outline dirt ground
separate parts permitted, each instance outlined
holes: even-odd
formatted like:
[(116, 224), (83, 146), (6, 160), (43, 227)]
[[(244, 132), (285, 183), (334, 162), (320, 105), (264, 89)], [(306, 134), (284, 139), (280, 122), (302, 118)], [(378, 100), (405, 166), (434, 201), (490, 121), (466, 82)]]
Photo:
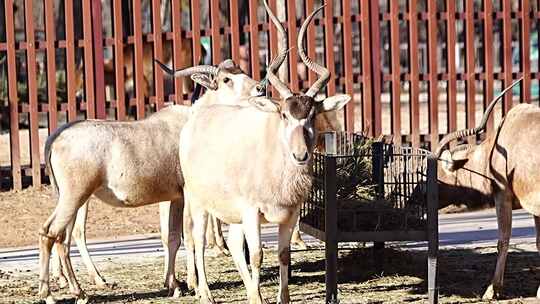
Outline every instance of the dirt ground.
[[(0, 213), (0, 225), (3, 231), (0, 235), (0, 248), (27, 246), (37, 246), (37, 233), (39, 228), (52, 212), (56, 204), (50, 185), (38, 189), (30, 188), (20, 191), (0, 192), (0, 205), (3, 209)], [(87, 237), (91, 239), (100, 238), (111, 238), (136, 234), (142, 234), (159, 232), (159, 205), (151, 205), (143, 207), (129, 209), (123, 208), (114, 208), (96, 199), (90, 199), (87, 226)]]
[[(426, 303), (426, 270), (425, 253), (410, 252), (389, 248), (384, 250), (385, 262), (383, 272), (376, 272), (374, 266), (370, 247), (340, 250), (339, 285), (339, 303)], [(81, 268), (77, 273), (83, 287), (90, 297), (90, 303), (196, 303), (196, 298), (188, 291), (184, 289), (184, 295), (178, 299), (167, 298), (166, 292), (162, 286), (162, 259), (156, 256), (153, 260), (137, 263), (107, 262), (97, 263), (103, 274), (109, 281), (117, 282), (115, 289), (99, 290), (89, 283), (85, 270)], [(442, 251), (439, 260), (440, 303), (489, 303), (480, 299), (495, 263), (495, 248), (484, 248), (473, 250), (458, 250)], [(308, 251), (294, 252), (292, 257), (293, 269), (293, 278), (289, 286), (293, 303), (324, 303), (324, 251), (320, 248), (315, 248)], [(537, 253), (528, 253), (512, 250), (509, 255), (509, 263), (505, 279), (507, 299), (495, 303), (535, 303), (533, 298), (524, 299), (519, 297), (533, 297), (536, 293), (537, 284), (540, 280), (539, 258)], [(227, 257), (208, 257), (207, 262), (210, 288), (218, 303), (246, 303), (245, 289), (231, 259)], [(0, 270), (0, 303), (39, 303), (36, 296), (38, 281), (37, 273), (22, 269), (8, 272)], [(262, 295), (271, 303), (275, 303), (279, 283), (278, 276), (277, 260), (274, 250), (266, 250), (261, 277)], [(59, 290), (54, 281), (51, 285), (53, 293), (60, 303), (74, 303), (67, 290)], [(181, 270), (179, 275), (182, 280), (185, 272)], [(185, 265), (181, 260), (178, 265)]]

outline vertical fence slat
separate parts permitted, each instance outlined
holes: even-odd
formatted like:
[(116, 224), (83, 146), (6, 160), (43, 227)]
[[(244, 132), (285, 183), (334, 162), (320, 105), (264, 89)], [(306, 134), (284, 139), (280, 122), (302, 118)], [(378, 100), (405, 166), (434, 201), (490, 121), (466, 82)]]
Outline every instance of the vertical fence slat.
[[(502, 4), (503, 14), (503, 58), (504, 80), (504, 88), (510, 85), (512, 81), (512, 29), (511, 18), (512, 0), (503, 0), (503, 6)], [(513, 103), (512, 98), (512, 94), (505, 94), (504, 99), (504, 113), (506, 114), (511, 108)]]
[(54, 14), (54, 2), (50, 1), (51, 2), (44, 2), (45, 18), (46, 39), (47, 73), (47, 79), (48, 103), (49, 134), (55, 131), (57, 127), (57, 105), (56, 82), (55, 42), (56, 39), (55, 30), (56, 32)]
[[(161, 0), (152, 0), (152, 14), (153, 24), (152, 28), (153, 32), (154, 53), (155, 59), (164, 62), (163, 57), (163, 46), (161, 26), (161, 22), (162, 18), (161, 13)], [(163, 73), (160, 67), (154, 62), (154, 83), (156, 102), (156, 110), (158, 111), (163, 108), (164, 104), (164, 94)]]
[[(466, 99), (467, 127), (472, 129), (475, 125), (475, 114), (476, 110), (475, 103), (476, 90), (475, 79), (475, 47), (474, 42), (475, 38), (474, 19), (474, 5), (473, 1), (466, 1), (466, 5), (465, 9), (466, 13), (465, 29), (466, 35), (465, 33), (466, 63)], [(469, 138), (469, 142), (475, 142), (475, 138)]]
[(200, 40), (201, 36), (200, 29), (201, 29), (200, 22), (200, 10), (199, 5), (196, 1), (192, 1), (191, 9), (192, 25), (192, 51), (193, 65), (197, 65), (201, 59), (201, 47)]
[[(287, 1), (287, 13), (288, 35), (289, 47), (296, 45), (297, 39), (296, 14), (296, 5), (295, 1)], [(289, 53), (288, 59), (289, 65), (289, 75), (290, 87), (293, 92), (297, 92), (299, 91), (297, 66), (298, 50), (297, 48), (292, 48)]]
[(419, 85), (419, 57), (418, 42), (419, 44), (418, 35), (418, 25), (417, 2), (416, 0), (409, 0), (409, 45), (410, 67), (410, 99), (411, 115), (410, 119), (411, 137), (412, 146), (418, 148), (420, 143), (419, 131), (420, 127), (419, 120), (420, 116), (419, 103), (419, 94), (420, 90)]
[(401, 145), (401, 100), (400, 96), (401, 94), (400, 85), (401, 87), (400, 78), (400, 60), (399, 21), (398, 17), (399, 9), (399, 3), (396, 1), (390, 1), (390, 30), (391, 66), (391, 72), (392, 86), (391, 91), (392, 113), (392, 130), (394, 141), (397, 145)]
[(345, 77), (345, 90), (346, 94), (350, 95), (352, 99), (345, 107), (345, 129), (349, 131), (355, 131), (354, 121), (354, 114), (356, 102), (354, 94), (353, 63), (352, 61), (353, 57), (353, 43), (352, 45), (353, 38), (351, 14), (351, 0), (342, 0), (343, 20), (343, 42), (344, 50), (343, 50)]
[(456, 20), (455, 16), (456, 10), (456, 2), (453, 0), (448, 0), (447, 3), (447, 62), (448, 82), (447, 86), (448, 102), (448, 132), (452, 132), (457, 130), (457, 86), (456, 63)]
[(324, 9), (324, 24), (325, 40), (326, 62), (325, 66), (329, 71), (331, 76), (327, 86), (328, 90), (327, 91), (328, 96), (334, 95), (336, 92), (336, 84), (335, 65), (334, 42), (334, 29), (333, 16), (334, 6), (332, 1), (328, 1)]
[(438, 106), (437, 73), (437, 21), (436, 12), (437, 8), (435, 0), (428, 0), (428, 45), (429, 85), (430, 118), (430, 139), (432, 152), (438, 145), (438, 136), (439, 132), (438, 121)]
[(12, 176), (14, 189), (18, 190), (22, 189), (21, 169), (20, 160), (19, 124), (19, 115), (18, 110), (19, 102), (17, 88), (17, 82), (15, 41), (13, 1), (11, 0), (4, 0), (5, 11), (7, 55), (8, 73), (8, 91), (10, 114), (10, 152)]
[(382, 79), (381, 62), (381, 48), (379, 19), (380, 5), (378, 1), (370, 1), (370, 28), (371, 32), (372, 62), (372, 74), (373, 100), (371, 101), (373, 109), (373, 114), (370, 129), (372, 129), (372, 135), (377, 136), (382, 133), (381, 98), (380, 100), (381, 92), (381, 83)]
[(231, 35), (231, 39), (232, 59), (238, 64), (240, 61), (240, 41), (239, 36), (243, 29), (240, 28), (239, 23), (238, 0), (230, 0), (230, 21)]
[(212, 58), (213, 64), (219, 64), (221, 61), (221, 48), (220, 21), (219, 0), (211, 0), (211, 15), (212, 37)]
[(74, 34), (73, 1), (65, 1), (65, 17), (66, 53), (66, 71), (67, 87), (68, 121), (73, 121), (77, 118), (76, 97), (76, 91), (78, 88), (76, 87), (75, 78), (76, 69), (75, 60), (75, 52), (76, 46)]
[(30, 107), (30, 145), (31, 155), (32, 177), (32, 182), (33, 186), (41, 186), (41, 172), (39, 148), (39, 131), (38, 110), (37, 81), (36, 56), (34, 32), (33, 11), (33, 0), (25, 0), (25, 24), (27, 48), (26, 52), (27, 64), (28, 95)]
[[(493, 4), (492, 0), (485, 0), (484, 3), (484, 70), (485, 74), (484, 89), (484, 108), (493, 98), (493, 94), (494, 85), (493, 87), (494, 77), (493, 73), (494, 69), (493, 44)], [(494, 115), (490, 115), (487, 125), (487, 134), (491, 134), (494, 130)]]
[(94, 89), (94, 73), (93, 69), (94, 63), (93, 64), (94, 57), (93, 50), (95, 46), (92, 43), (93, 36), (92, 23), (93, 19), (91, 13), (90, 1), (82, 1), (83, 17), (82, 24), (83, 22), (84, 48), (85, 85), (86, 89), (85, 91), (86, 109), (86, 118), (92, 119), (96, 118), (95, 111), (95, 107), (94, 100), (95, 102)]
[(530, 7), (529, 0), (522, 0), (521, 11), (522, 11), (521, 18), (521, 47), (520, 45), (521, 53), (521, 69), (524, 77), (521, 88), (521, 93), (522, 101), (525, 102), (530, 103), (531, 95), (531, 88), (530, 65), (530, 14)]
[(94, 100), (96, 111), (96, 117), (99, 119), (106, 119), (106, 112), (104, 68), (103, 34), (101, 29), (103, 28), (102, 17), (102, 8), (101, 1), (95, 0), (92, 3), (92, 18), (93, 38), (94, 60), (94, 65), (92, 66), (94, 70), (95, 80), (94, 84), (95, 86)]
[(372, 92), (372, 51), (371, 53), (372, 48), (370, 20), (370, 11), (369, 0), (362, 0), (360, 4), (361, 24), (360, 23), (361, 35), (361, 44), (362, 78), (362, 114), (363, 118), (362, 123), (362, 131), (374, 137), (373, 112), (372, 103), (374, 99)]
[(251, 74), (252, 78), (256, 80), (260, 80), (260, 69), (259, 46), (259, 39), (258, 20), (257, 15), (258, 1), (254, 0), (249, 0), (249, 11), (250, 33), (250, 44)]
[[(173, 38), (173, 58), (174, 68), (178, 69), (182, 67), (182, 63), (181, 52), (183, 45), (181, 35), (182, 28), (181, 27), (181, 8), (182, 10), (181, 0), (171, 0), (172, 12)], [(174, 78), (175, 96), (175, 101), (178, 105), (183, 103), (183, 92), (182, 79), (177, 77)]]
[(115, 57), (115, 83), (117, 119), (121, 121), (126, 120), (125, 94), (124, 85), (125, 83), (124, 78), (124, 54), (123, 31), (122, 16), (123, 18), (122, 9), (122, 0), (113, 0), (114, 43), (115, 47), (114, 51)]
[(134, 29), (133, 33), (134, 37), (134, 50), (135, 58), (134, 62), (135, 66), (133, 70), (135, 71), (134, 76), (136, 95), (136, 105), (137, 119), (139, 120), (144, 118), (145, 114), (145, 99), (147, 92), (144, 92), (143, 87), (144, 78), (143, 59), (143, 45), (142, 18), (142, 9), (141, 0), (133, 0), (133, 25)]

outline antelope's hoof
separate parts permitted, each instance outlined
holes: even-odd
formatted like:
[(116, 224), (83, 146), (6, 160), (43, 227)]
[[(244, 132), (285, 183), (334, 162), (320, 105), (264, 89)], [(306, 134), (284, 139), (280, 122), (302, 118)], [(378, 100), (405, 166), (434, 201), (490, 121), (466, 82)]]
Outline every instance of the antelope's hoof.
[(118, 285), (118, 283), (116, 282), (107, 283), (103, 278), (97, 278), (93, 280), (95, 284), (98, 289), (115, 289)]
[(197, 295), (199, 298), (199, 302), (202, 304), (214, 304), (216, 303), (208, 289), (204, 289), (206, 290), (198, 290), (198, 294)]
[(80, 295), (78, 296), (76, 300), (76, 304), (87, 304), (89, 302), (89, 298), (85, 293), (81, 291)]
[(47, 304), (56, 304), (56, 300), (51, 296), (53, 295), (50, 295), (46, 297), (45, 302)]
[(500, 298), (500, 290), (497, 290), (500, 288), (496, 288), (492, 285), (494, 284), (490, 284), (483, 295), (482, 299), (485, 300), (491, 300)]
[(62, 289), (67, 288), (68, 286), (68, 282), (66, 278), (67, 277), (62, 276), (58, 276), (57, 278), (56, 276), (57, 283), (59, 288)]
[(230, 254), (229, 250), (223, 247), (221, 247), (217, 246), (215, 250), (217, 251), (217, 256), (230, 256)]
[(176, 287), (172, 293), (172, 298), (179, 298), (184, 295), (183, 294), (183, 293), (181, 289), (182, 288), (177, 287), (177, 289)]

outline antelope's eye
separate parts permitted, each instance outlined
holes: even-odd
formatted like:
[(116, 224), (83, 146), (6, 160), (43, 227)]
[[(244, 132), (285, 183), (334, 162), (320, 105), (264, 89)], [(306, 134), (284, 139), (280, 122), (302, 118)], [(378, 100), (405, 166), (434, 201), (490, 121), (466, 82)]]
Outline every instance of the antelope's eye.
[(223, 80), (225, 84), (226, 84), (230, 85), (232, 82), (233, 81), (229, 78), (227, 77), (226, 76)]

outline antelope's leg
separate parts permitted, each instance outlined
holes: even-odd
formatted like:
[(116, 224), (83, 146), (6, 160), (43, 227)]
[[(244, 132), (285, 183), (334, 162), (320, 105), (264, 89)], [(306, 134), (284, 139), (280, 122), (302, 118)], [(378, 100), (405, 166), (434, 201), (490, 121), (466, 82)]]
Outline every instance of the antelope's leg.
[(197, 292), (199, 297), (200, 303), (215, 303), (208, 287), (204, 257), (205, 245), (205, 236), (208, 213), (201, 208), (194, 208), (191, 204), (191, 213), (193, 221), (193, 237), (195, 248), (195, 257), (198, 279), (198, 288)]
[(280, 283), (278, 296), (277, 303), (285, 304), (290, 302), (290, 298), (288, 286), (288, 269), (290, 262), (290, 243), (294, 228), (297, 222), (298, 218), (298, 214), (299, 210), (297, 210), (291, 217), (288, 222), (279, 225), (279, 234), (278, 247), (279, 265)]
[(161, 238), (165, 254), (164, 262), (165, 278), (164, 284), (168, 289), (168, 296), (179, 297), (181, 294), (180, 286), (178, 281), (175, 276), (175, 263), (177, 252), (180, 246), (181, 241), (182, 225), (183, 203), (182, 199), (169, 202), (160, 202), (160, 216)]
[(221, 221), (215, 217), (213, 215), (212, 218), (214, 231), (214, 235), (217, 247), (218, 252), (222, 255), (228, 256), (230, 255), (229, 251), (226, 246), (226, 243), (224, 239), (221, 225), (222, 225)]
[(57, 247), (53, 246), (51, 254), (52, 265), (51, 266), (52, 277), (57, 280), (57, 285), (58, 283), (59, 288), (64, 288), (68, 286), (67, 279), (65, 275), (61, 266), (60, 256), (58, 254)]
[(214, 233), (214, 227), (213, 216), (210, 215), (208, 219), (206, 230), (206, 237), (205, 235), (206, 243), (206, 247), (209, 248), (214, 248), (216, 244), (216, 237)]
[(308, 247), (305, 243), (301, 237), (298, 224), (296, 224), (292, 234), (291, 243), (293, 245), (300, 247), (298, 248), (304, 250), (308, 248)]
[(71, 240), (73, 229), (75, 223), (76, 217), (74, 217), (71, 222), (67, 225), (64, 236), (64, 240), (60, 239), (57, 239), (56, 244), (57, 249), (60, 259), (62, 268), (66, 274), (67, 280), (68, 285), (71, 293), (77, 297), (77, 303), (86, 302), (87, 300), (86, 296), (81, 289), (79, 284), (75, 276), (70, 258), (70, 250)]
[(491, 299), (498, 298), (501, 296), (503, 285), (503, 281), (508, 250), (511, 233), (512, 223), (512, 199), (511, 194), (507, 194), (503, 192), (496, 194), (495, 199), (496, 210), (498, 225), (498, 230), (499, 238), (497, 247), (498, 249), (498, 255), (495, 273), (491, 283), (486, 290), (483, 296), (483, 299)]
[(258, 209), (246, 211), (243, 217), (243, 227), (250, 255), (250, 263), (252, 272), (251, 283), (251, 290), (248, 290), (248, 303), (253, 304), (262, 304), (263, 300), (260, 291), (259, 283), (260, 281), (260, 270), (263, 258), (263, 253), (261, 248), (260, 229), (260, 217)]
[[(536, 216), (534, 216), (535, 225), (536, 229), (536, 242), (537, 250), (540, 254), (540, 217)], [(540, 286), (537, 291), (537, 298), (540, 298)]]
[(183, 228), (184, 244), (186, 252), (186, 258), (187, 280), (187, 286), (189, 290), (197, 291), (198, 287), (197, 280), (195, 262), (195, 248), (193, 236), (193, 219), (191, 215), (190, 207), (189, 202), (186, 200), (184, 201)]
[(246, 261), (244, 257), (244, 233), (243, 228), (241, 224), (229, 224), (228, 241), (228, 245), (231, 255), (239, 273), (249, 294), (251, 290), (251, 276), (248, 269)]
[[(66, 273), (68, 278), (68, 284), (71, 279), (70, 291), (79, 298), (84, 298), (84, 294), (75, 278), (69, 257), (69, 248), (64, 239), (70, 240), (72, 227), (67, 227), (73, 225), (75, 220), (78, 209), (82, 206), (87, 199), (89, 194), (60, 193), (57, 205), (53, 213), (47, 220), (42, 227), (40, 231), (39, 245), (40, 249), (40, 278), (38, 295), (46, 300), (47, 304), (55, 302), (50, 292), (49, 285), (49, 261), (52, 247), (55, 241), (57, 242), (57, 249), (62, 263), (62, 267)], [(69, 228), (69, 235), (66, 234), (66, 228)]]
[(76, 243), (80, 253), (82, 259), (86, 267), (91, 281), (92, 281), (100, 288), (107, 288), (111, 287), (101, 275), (95, 266), (92, 260), (88, 251), (86, 240), (85, 226), (87, 219), (88, 205), (87, 201), (78, 211), (72, 235)]

